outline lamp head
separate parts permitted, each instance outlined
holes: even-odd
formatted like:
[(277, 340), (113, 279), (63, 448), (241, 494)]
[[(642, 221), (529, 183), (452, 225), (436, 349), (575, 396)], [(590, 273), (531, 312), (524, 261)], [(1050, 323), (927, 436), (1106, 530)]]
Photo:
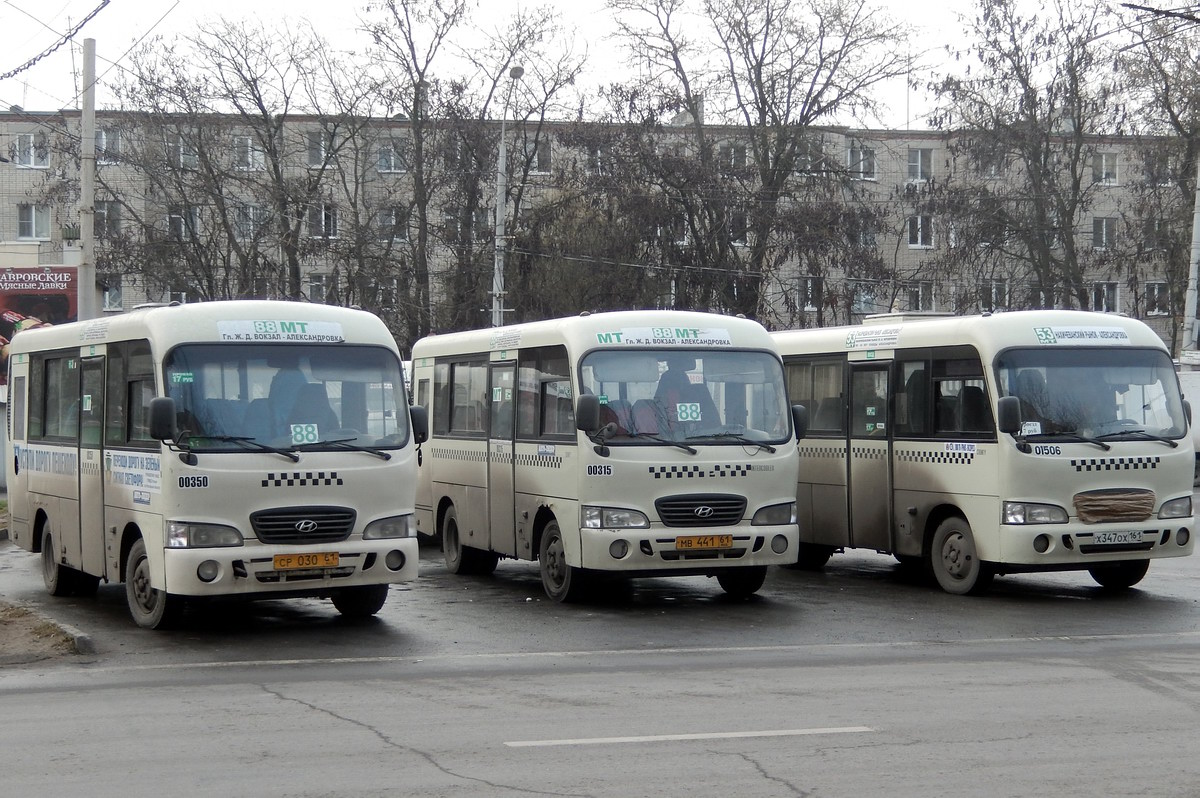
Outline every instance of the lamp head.
[(514, 80), (518, 80), (522, 78), (524, 71), (523, 67), (519, 65), (511, 67), (509, 74), (510, 78)]

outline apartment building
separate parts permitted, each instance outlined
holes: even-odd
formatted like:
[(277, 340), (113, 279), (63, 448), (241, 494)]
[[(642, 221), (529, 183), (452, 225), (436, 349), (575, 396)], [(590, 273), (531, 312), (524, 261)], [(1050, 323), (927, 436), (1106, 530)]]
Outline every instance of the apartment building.
[[(1025, 307), (1070, 306), (1143, 317), (1173, 344), (1181, 319), (1191, 205), (1171, 167), (1172, 141), (1090, 137), (1075, 162), (1058, 167), (1080, 187), (1074, 194), (1039, 188), (1019, 162), (983, 155), (968, 132), (812, 129), (783, 151), (784, 173), (753, 131), (681, 121), (635, 137), (601, 127), (557, 122), (509, 124), (506, 248), (532, 268), (554, 268), (555, 258), (539, 250), (538, 212), (581, 197), (595, 207), (630, 189), (664, 199), (607, 218), (638, 245), (625, 248), (628, 265), (653, 273), (660, 290), (642, 304), (679, 304), (678, 281), (699, 272), (743, 286), (738, 270), (758, 276), (754, 313), (775, 328), (852, 322), (865, 314), (890, 310), (973, 312)], [(95, 234), (104, 312), (118, 312), (142, 301), (301, 296), (311, 301), (361, 305), (380, 314), (398, 333), (485, 325), (496, 242), (494, 234), (497, 123), (427, 122), (418, 129), (408, 119), (171, 117), (101, 112), (98, 116)], [(64, 263), (78, 240), (78, 113), (11, 110), (0, 117), (0, 247), (15, 247), (40, 264)], [(1065, 283), (1039, 264), (1069, 264)], [(761, 217), (768, 179), (773, 203), (770, 217)], [(671, 180), (648, 179), (669, 168)], [(689, 194), (689, 179), (705, 187)]]

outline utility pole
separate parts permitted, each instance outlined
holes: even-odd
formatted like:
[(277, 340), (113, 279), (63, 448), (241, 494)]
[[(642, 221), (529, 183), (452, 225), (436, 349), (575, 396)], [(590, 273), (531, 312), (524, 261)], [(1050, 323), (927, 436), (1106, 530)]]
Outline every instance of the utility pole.
[(506, 181), (507, 159), (506, 123), (513, 89), (516, 83), (523, 75), (523, 66), (513, 66), (509, 73), (510, 81), (502, 115), (497, 166), (497, 174), (494, 267), (492, 289), (492, 327), (504, 325), (503, 313), (505, 249)]
[(1196, 345), (1197, 285), (1200, 272), (1200, 159), (1198, 157), (1195, 195), (1194, 202), (1192, 236), (1187, 287), (1185, 297), (1183, 337), (1180, 346), (1180, 354), (1184, 351), (1195, 349)]
[(95, 174), (96, 168), (95, 145), (95, 40), (88, 38), (84, 40), (81, 136), (81, 170), (79, 210), (80, 220), (81, 259), (77, 276), (77, 315), (79, 320), (95, 319), (97, 315), (95, 304), (96, 282), (94, 230), (95, 218)]

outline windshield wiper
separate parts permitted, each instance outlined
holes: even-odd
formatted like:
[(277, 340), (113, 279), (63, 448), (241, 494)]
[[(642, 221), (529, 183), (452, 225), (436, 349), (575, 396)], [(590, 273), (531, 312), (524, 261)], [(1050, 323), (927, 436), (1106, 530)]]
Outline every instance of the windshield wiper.
[(666, 438), (654, 433), (640, 432), (631, 432), (626, 433), (627, 437), (634, 438), (645, 438), (674, 446), (684, 450), (693, 455), (697, 454), (697, 450), (693, 447), (684, 442)]
[(294, 462), (300, 462), (300, 456), (292, 449), (283, 449), (260, 442), (253, 437), (243, 436), (215, 435), (193, 435), (189, 439), (202, 439), (236, 443), (246, 448), (275, 453), (289, 458)]
[(1142, 430), (1129, 429), (1111, 432), (1096, 436), (1100, 440), (1109, 440), (1131, 435), (1141, 436), (1141, 439), (1159, 441), (1167, 444), (1172, 448), (1177, 448), (1178, 442), (1172, 439)]
[(324, 440), (296, 445), (292, 448), (298, 451), (305, 451), (315, 448), (325, 446), (352, 451), (359, 451), (375, 455), (384, 460), (390, 460), (392, 455), (389, 453), (376, 448), (352, 443), (357, 438), (343, 438), (345, 439)]
[(726, 438), (740, 443), (746, 445), (756, 446), (771, 453), (776, 453), (776, 448), (770, 444), (752, 439), (740, 434), (731, 432), (721, 432), (717, 433), (712, 433), (688, 436), (688, 440), (709, 440)]
[(1023, 436), (1025, 439), (1034, 438), (1051, 438), (1064, 437), (1076, 441), (1090, 443), (1095, 445), (1106, 451), (1111, 449), (1110, 445), (1097, 438), (1084, 436), (1072, 431), (1060, 431), (1049, 433), (1036, 433)]

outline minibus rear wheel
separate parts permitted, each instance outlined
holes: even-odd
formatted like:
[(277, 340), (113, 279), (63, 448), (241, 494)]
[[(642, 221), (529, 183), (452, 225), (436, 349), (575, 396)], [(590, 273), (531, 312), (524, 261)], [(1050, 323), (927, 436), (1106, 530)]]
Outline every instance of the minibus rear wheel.
[(1149, 565), (1149, 560), (1134, 560), (1111, 563), (1090, 568), (1089, 573), (1098, 584), (1107, 589), (1116, 590), (1126, 589), (1140, 582), (1147, 572)]
[(43, 578), (48, 594), (55, 596), (87, 596), (94, 595), (98, 588), (99, 578), (63, 564), (57, 559), (50, 523), (46, 519), (42, 529), (42, 544), (41, 549)]
[(447, 508), (443, 518), (441, 537), (444, 560), (448, 570), (453, 574), (466, 575), (478, 574), (485, 575), (492, 573), (496, 568), (499, 557), (495, 553), (464, 545), (461, 541), (455, 507), (452, 505)]

